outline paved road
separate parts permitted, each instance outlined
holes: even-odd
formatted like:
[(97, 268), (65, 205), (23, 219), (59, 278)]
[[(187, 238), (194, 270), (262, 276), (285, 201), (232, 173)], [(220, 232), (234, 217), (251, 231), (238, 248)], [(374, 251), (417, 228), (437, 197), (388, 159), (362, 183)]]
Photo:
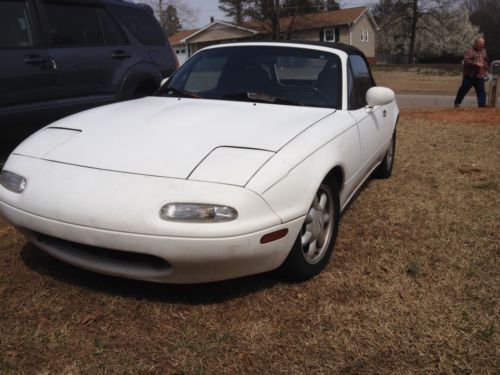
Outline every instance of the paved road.
[[(454, 102), (455, 96), (444, 95), (422, 94), (401, 94), (396, 94), (398, 103), (401, 108), (431, 107), (446, 107), (451, 108), (454, 106)], [(469, 96), (471, 95), (465, 97), (462, 103), (461, 107), (477, 107), (477, 101), (475, 96)]]

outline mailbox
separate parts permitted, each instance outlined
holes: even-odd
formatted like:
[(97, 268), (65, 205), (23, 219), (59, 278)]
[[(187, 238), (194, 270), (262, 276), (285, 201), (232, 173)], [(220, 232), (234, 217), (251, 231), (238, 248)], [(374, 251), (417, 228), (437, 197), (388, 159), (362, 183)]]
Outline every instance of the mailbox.
[(491, 77), (488, 98), (489, 98), (488, 103), (489, 106), (496, 107), (498, 90), (498, 83), (500, 79), (500, 60), (496, 60), (491, 63)]
[(500, 75), (500, 60), (496, 60), (491, 63), (491, 74), (494, 75)]

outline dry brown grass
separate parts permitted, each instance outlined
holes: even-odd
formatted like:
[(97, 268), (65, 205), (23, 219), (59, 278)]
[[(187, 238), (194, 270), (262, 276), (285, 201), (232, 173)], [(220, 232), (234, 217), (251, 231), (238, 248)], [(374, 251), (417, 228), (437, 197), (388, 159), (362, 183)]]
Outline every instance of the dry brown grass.
[(474, 124), (488, 124), (497, 126), (500, 125), (500, 108), (484, 107), (482, 108), (477, 108), (473, 110), (467, 109), (447, 108), (443, 109), (423, 108), (419, 108), (409, 109), (405, 111), (406, 116), (417, 118), (423, 121), (430, 122), (439, 122), (456, 123), (473, 125)]
[(385, 66), (381, 65), (372, 67), (372, 72), (378, 85), (389, 87), (399, 93), (419, 93), (449, 95), (455, 95), (462, 81), (461, 65), (457, 64), (455, 65), (444, 64), (440, 65), (389, 65)]
[[(391, 180), (371, 180), (343, 217), (336, 250), (326, 271), (309, 282), (289, 285), (273, 273), (218, 284), (195, 286), (160, 286), (105, 277), (78, 270), (49, 258), (28, 245), (16, 231), (8, 226), (0, 229), (0, 373), (52, 374), (141, 373), (233, 374), (238, 373), (328, 374), (335, 373), (420, 373), (495, 374), (500, 369), (499, 342), (499, 221), (500, 121), (495, 125), (441, 119), (439, 110), (403, 112), (398, 129), (397, 163)], [(499, 116), (499, 110), (491, 110), (492, 116)]]
[(6, 221), (3, 219), (4, 218), (0, 216), (0, 230), (7, 225)]

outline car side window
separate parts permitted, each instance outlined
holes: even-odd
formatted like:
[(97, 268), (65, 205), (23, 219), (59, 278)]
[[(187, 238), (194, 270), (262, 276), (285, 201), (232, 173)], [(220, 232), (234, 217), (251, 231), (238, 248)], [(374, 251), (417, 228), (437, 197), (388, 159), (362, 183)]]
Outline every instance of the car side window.
[(121, 45), (128, 44), (128, 42), (122, 31), (115, 21), (108, 13), (104, 8), (99, 8), (98, 11), (99, 18), (104, 34), (105, 43), (108, 45)]
[(113, 6), (114, 14), (137, 39), (141, 43), (145, 45), (164, 45), (167, 43), (162, 31), (153, 15), (148, 13), (146, 10), (122, 6)]
[(27, 1), (0, 1), (0, 48), (16, 48), (31, 47), (35, 46), (36, 42), (35, 36), (33, 30), (33, 24)]
[(366, 98), (366, 93), (374, 84), (367, 64), (361, 55), (349, 55), (348, 74), (348, 87), (349, 109), (353, 110), (361, 108), (367, 105)]
[(97, 8), (89, 6), (45, 2), (45, 7), (50, 26), (50, 34), (53, 44), (57, 46), (66, 46), (105, 45), (104, 36), (100, 24), (97, 12)]

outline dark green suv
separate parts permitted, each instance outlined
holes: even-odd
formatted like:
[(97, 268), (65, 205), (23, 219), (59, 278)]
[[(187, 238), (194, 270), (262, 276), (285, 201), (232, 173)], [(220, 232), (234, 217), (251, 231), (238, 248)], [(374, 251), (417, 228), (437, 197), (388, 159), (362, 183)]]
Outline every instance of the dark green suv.
[(0, 0), (0, 161), (4, 160), (16, 145), (36, 130), (49, 123), (67, 115), (89, 108), (117, 101), (150, 95), (158, 88), (162, 79), (169, 76), (177, 67), (177, 60), (149, 6), (114, 0)]

